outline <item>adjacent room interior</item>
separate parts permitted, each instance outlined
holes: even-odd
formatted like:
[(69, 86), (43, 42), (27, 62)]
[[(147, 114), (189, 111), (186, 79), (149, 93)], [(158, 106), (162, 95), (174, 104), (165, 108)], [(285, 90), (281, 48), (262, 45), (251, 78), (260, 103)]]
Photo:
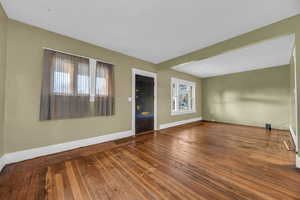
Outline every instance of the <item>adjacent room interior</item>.
[(55, 200), (124, 199), (128, 200), (143, 199), (208, 199), (276, 199), (281, 200), (300, 199), (300, 126), (300, 96), (300, 69), (298, 69), (300, 57), (300, 0), (257, 0), (247, 1), (231, 0), (224, 2), (214, 0), (162, 1), (155, 0), (145, 1), (68, 1), (64, 0), (40, 1), (29, 0), (25, 1), (0, 0), (0, 199), (51, 199)]

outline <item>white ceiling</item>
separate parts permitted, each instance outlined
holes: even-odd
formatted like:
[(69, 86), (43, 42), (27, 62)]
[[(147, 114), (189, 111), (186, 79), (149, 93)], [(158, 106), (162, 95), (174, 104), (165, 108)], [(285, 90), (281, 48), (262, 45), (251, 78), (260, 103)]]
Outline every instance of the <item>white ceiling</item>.
[(261, 27), (294, 15), (300, 13), (300, 0), (105, 0), (0, 0), (9, 17), (10, 18), (36, 26), (74, 38), (114, 50), (142, 59), (152, 62), (157, 63), (200, 49)]
[(292, 54), (295, 41), (295, 37), (294, 34), (288, 36), (276, 38), (240, 48), (240, 49), (230, 51), (223, 54), (208, 58), (200, 61), (196, 61), (182, 64), (177, 66), (172, 67), (174, 70), (194, 75), (202, 78), (215, 76), (233, 73), (253, 70), (284, 65), (289, 64), (290, 60)]

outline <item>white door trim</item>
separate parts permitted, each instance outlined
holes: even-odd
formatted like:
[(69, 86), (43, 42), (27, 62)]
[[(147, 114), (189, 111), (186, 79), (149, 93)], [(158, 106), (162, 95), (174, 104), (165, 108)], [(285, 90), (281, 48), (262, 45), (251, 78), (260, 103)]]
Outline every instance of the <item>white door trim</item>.
[(298, 105), (297, 88), (298, 88), (297, 83), (297, 73), (296, 52), (296, 48), (295, 46), (293, 51), (294, 65), (294, 82), (295, 86), (294, 90), (295, 104), (295, 113), (296, 129), (294, 133), (295, 139), (296, 153), (299, 150), (298, 147), (299, 146), (298, 141), (299, 134), (298, 131)]
[(153, 72), (150, 72), (134, 68), (132, 70), (132, 130), (134, 135), (135, 133), (135, 106), (136, 108), (135, 99), (135, 92), (136, 88), (135, 81), (135, 75), (140, 75), (148, 77), (154, 78), (154, 130), (157, 130), (157, 74)]

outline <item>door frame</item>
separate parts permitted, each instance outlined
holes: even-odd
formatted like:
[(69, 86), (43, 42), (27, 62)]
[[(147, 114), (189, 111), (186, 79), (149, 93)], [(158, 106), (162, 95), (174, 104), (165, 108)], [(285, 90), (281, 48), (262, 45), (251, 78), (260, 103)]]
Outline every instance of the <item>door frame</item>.
[(136, 83), (135, 85), (136, 79), (136, 75), (140, 75), (152, 78), (154, 79), (154, 130), (157, 130), (157, 74), (153, 72), (150, 72), (134, 68), (132, 70), (132, 100), (131, 98), (132, 104), (132, 131), (134, 135), (136, 135), (135, 124), (135, 110), (136, 104), (135, 99), (136, 93), (135, 95), (136, 89)]
[(295, 114), (294, 112), (295, 116), (296, 125), (295, 136), (294, 134), (295, 140), (296, 152), (298, 152), (298, 148), (299, 144), (298, 142), (299, 138), (298, 127), (298, 99), (297, 88), (298, 90), (297, 81), (297, 71), (296, 54), (296, 46), (294, 46), (293, 53), (294, 65), (294, 69), (291, 70), (294, 70), (294, 90), (295, 106)]

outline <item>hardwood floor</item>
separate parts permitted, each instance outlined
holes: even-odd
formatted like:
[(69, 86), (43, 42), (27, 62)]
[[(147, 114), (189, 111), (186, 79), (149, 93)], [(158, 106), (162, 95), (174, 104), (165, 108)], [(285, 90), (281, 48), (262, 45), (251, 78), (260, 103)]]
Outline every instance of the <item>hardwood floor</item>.
[(273, 130), (269, 132), (261, 128), (206, 122), (199, 122), (186, 126), (167, 129), (154, 133), (88, 147), (39, 158), (7, 166), (0, 176), (0, 199), (6, 200), (15, 199), (47, 199), (51, 200), (62, 199), (74, 199), (78, 200), (101, 199), (139, 200), (146, 199), (202, 199), (215, 200), (226, 199), (230, 200), (235, 199), (239, 200), (248, 199), (276, 199), (281, 200), (300, 199), (300, 171), (295, 168), (295, 153), (286, 150), (282, 140), (290, 140), (289, 133), (285, 131)]

